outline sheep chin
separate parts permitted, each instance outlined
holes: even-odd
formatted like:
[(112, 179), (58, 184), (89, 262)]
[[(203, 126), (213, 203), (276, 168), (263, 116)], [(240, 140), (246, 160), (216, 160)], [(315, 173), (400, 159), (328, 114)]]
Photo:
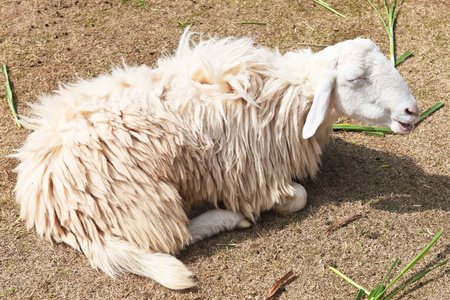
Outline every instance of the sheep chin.
[(404, 123), (393, 119), (393, 121), (391, 125), (391, 130), (396, 133), (403, 134), (408, 134), (412, 132), (414, 128), (414, 124), (412, 123)]

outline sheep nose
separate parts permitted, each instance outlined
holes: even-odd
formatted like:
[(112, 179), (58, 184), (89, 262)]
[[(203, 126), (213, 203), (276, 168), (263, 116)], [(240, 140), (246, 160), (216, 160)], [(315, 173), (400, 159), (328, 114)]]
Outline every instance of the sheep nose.
[(419, 108), (417, 107), (409, 107), (411, 108), (406, 108), (405, 111), (406, 114), (412, 116), (415, 120), (419, 118)]

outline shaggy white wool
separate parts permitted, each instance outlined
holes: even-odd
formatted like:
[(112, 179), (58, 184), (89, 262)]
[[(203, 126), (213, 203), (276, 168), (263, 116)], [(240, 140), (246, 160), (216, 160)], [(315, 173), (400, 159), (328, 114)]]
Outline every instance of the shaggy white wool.
[[(34, 130), (15, 156), (20, 160), (16, 193), (21, 209), (21, 217), (43, 237), (68, 244), (85, 253), (93, 265), (112, 275), (123, 272), (131, 272), (152, 278), (173, 289), (185, 288), (193, 285), (192, 275), (180, 262), (165, 254), (175, 254), (193, 239), (186, 214), (195, 202), (207, 201), (255, 221), (261, 212), (275, 207), (281, 211), (290, 211), (302, 208), (306, 202), (306, 192), (303, 187), (292, 184), (292, 178), (314, 177), (319, 167), (321, 149), (331, 131), (331, 125), (340, 113), (376, 115), (385, 122), (407, 125), (415, 120), (409, 112), (419, 110), (402, 85), (397, 91), (404, 94), (406, 108), (397, 104), (395, 109), (388, 110), (372, 101), (367, 101), (372, 105), (365, 113), (352, 109), (361, 91), (352, 78), (339, 89), (334, 85), (341, 82), (338, 64), (345, 53), (348, 61), (372, 53), (384, 59), (376, 46), (369, 41), (361, 40), (335, 46), (317, 54), (304, 50), (283, 55), (254, 45), (250, 39), (214, 39), (192, 43), (191, 33), (185, 32), (175, 55), (162, 58), (155, 69), (144, 66), (116, 69), (111, 74), (61, 87), (54, 94), (41, 97), (39, 104), (32, 105), (34, 115), (21, 121), (25, 127)], [(376, 82), (365, 62), (358, 62), (353, 70), (345, 73), (347, 77), (360, 76), (359, 69), (363, 70), (364, 81)], [(198, 229), (198, 236), (209, 236), (213, 231)], [(386, 111), (396, 111), (396, 120), (385, 117)], [(222, 223), (214, 232), (226, 229), (228, 225)], [(395, 70), (389, 69), (395, 80), (400, 80)], [(372, 88), (374, 96), (380, 94), (377, 89)], [(313, 113), (308, 116), (314, 99)]]

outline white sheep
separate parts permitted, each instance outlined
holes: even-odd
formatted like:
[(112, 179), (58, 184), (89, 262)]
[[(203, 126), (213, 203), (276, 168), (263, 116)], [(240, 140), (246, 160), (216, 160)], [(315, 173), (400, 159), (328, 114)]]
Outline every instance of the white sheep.
[[(39, 104), (32, 105), (34, 115), (21, 121), (25, 127), (34, 130), (15, 156), (20, 160), (16, 192), (21, 208), (21, 217), (43, 237), (65, 243), (84, 252), (93, 266), (112, 276), (124, 272), (130, 272), (151, 278), (170, 289), (184, 289), (195, 285), (194, 276), (174, 255), (187, 245), (221, 231), (247, 227), (259, 217), (260, 212), (272, 209), (282, 212), (292, 212), (302, 209), (306, 203), (306, 190), (292, 178), (314, 177), (319, 167), (321, 150), (331, 132), (333, 123), (341, 114), (375, 125), (389, 126), (394, 132), (409, 133), (418, 117), (419, 109), (404, 80), (372, 41), (360, 38), (343, 42), (317, 53), (305, 50), (283, 54), (254, 46), (250, 39), (213, 39), (192, 43), (191, 33), (185, 31), (176, 54), (161, 59), (154, 70), (146, 66), (118, 68), (108, 75), (62, 87), (54, 94), (41, 97)], [(226, 208), (211, 210), (191, 220), (186, 217), (192, 206), (203, 201)]]

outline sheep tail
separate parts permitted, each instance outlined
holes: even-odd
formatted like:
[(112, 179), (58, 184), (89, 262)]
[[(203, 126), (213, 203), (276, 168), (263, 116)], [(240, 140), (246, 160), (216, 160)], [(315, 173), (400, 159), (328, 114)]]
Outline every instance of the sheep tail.
[(178, 290), (190, 288), (196, 286), (196, 277), (192, 272), (188, 270), (184, 264), (172, 255), (161, 253), (153, 253), (148, 250), (135, 246), (128, 242), (119, 238), (107, 238), (103, 244), (93, 241), (87, 241), (80, 243), (81, 249), (89, 259), (93, 267), (100, 269), (110, 276), (114, 277), (119, 274), (128, 272), (151, 278), (169, 289)]

